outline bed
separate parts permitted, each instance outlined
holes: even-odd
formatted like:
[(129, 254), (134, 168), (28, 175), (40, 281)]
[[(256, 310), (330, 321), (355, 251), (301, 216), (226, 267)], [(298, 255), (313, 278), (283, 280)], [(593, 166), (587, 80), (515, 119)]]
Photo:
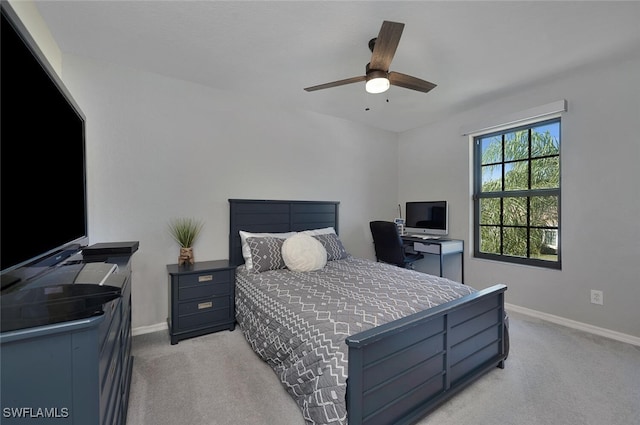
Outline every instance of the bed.
[[(229, 250), (230, 262), (236, 266), (236, 317), (239, 327), (253, 349), (276, 373), (284, 386), (300, 407), (305, 421), (310, 424), (409, 424), (414, 423), (475, 380), (496, 367), (503, 368), (508, 354), (508, 324), (504, 308), (504, 284), (478, 290), (451, 280), (354, 257), (347, 253), (338, 237), (338, 202), (230, 199), (230, 223)], [(275, 253), (281, 250), (282, 238), (258, 237), (265, 234), (283, 234), (306, 233), (321, 241), (326, 249), (328, 260), (321, 269), (302, 272), (285, 269)], [(270, 242), (272, 254), (245, 259), (240, 231), (249, 232), (251, 243)]]

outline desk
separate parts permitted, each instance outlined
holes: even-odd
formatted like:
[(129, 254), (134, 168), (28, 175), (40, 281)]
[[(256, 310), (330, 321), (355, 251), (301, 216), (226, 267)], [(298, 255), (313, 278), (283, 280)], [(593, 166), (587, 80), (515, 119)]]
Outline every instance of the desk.
[(464, 254), (464, 240), (446, 239), (421, 239), (423, 238), (407, 235), (403, 235), (402, 239), (405, 244), (413, 245), (413, 250), (425, 254), (439, 255), (440, 278), (443, 274), (443, 261), (445, 256), (451, 254), (460, 254), (461, 266), (461, 282), (464, 283), (464, 266), (463, 262)]

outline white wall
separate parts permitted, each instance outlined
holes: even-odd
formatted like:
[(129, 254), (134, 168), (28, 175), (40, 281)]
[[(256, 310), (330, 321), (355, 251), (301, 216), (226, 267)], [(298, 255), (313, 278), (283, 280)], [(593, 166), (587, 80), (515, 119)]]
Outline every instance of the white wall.
[[(634, 336), (640, 336), (640, 144), (638, 132), (640, 116), (640, 55), (634, 54), (627, 58), (574, 71), (569, 75), (517, 92), (463, 113), (454, 114), (446, 120), (401, 135), (399, 146), (399, 200), (448, 199), (451, 203), (450, 219), (453, 237), (464, 239), (466, 243), (465, 270), (466, 283), (481, 288), (497, 283), (506, 283), (508, 303)], [(472, 247), (470, 167), (470, 144), (468, 138), (461, 135), (460, 127), (521, 111), (561, 99), (568, 99), (568, 112), (563, 115), (561, 148), (562, 220), (562, 271), (548, 270), (472, 258)], [(590, 304), (590, 289), (598, 289), (604, 291), (604, 306)]]
[(171, 217), (187, 216), (205, 219), (204, 233), (194, 247), (196, 261), (228, 258), (228, 198), (328, 200), (340, 201), (340, 233), (347, 250), (357, 256), (374, 258), (367, 217), (378, 215), (396, 195), (397, 169), (397, 138), (395, 134), (309, 112), (280, 109), (256, 100), (157, 75), (71, 56), (64, 56), (64, 77), (67, 85), (87, 117), (87, 134), (89, 225), (91, 242), (140, 240), (140, 248), (134, 259), (133, 284), (133, 327), (153, 325), (166, 321), (168, 304), (166, 264), (177, 262), (178, 248), (165, 229)]

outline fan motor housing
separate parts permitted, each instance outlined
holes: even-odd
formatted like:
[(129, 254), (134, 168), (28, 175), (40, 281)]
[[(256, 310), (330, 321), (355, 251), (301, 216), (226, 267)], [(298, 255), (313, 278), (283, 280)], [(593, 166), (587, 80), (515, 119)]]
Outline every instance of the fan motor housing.
[(370, 63), (367, 63), (366, 68), (365, 67), (366, 71), (367, 80), (374, 78), (388, 78), (388, 71), (375, 69), (371, 69), (370, 67)]

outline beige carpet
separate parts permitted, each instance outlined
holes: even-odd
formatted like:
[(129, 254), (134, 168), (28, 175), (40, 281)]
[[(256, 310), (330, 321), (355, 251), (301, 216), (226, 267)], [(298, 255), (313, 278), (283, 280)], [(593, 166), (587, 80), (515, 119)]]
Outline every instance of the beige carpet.
[[(505, 368), (492, 371), (420, 421), (418, 425), (494, 425), (640, 425), (640, 348), (510, 312), (511, 351)], [(172, 425), (176, 424), (205, 425), (305, 425), (297, 406), (283, 388), (274, 372), (251, 351), (237, 327), (234, 332), (224, 331), (183, 341), (172, 347), (167, 331), (135, 336), (133, 342), (134, 366), (127, 425)]]

